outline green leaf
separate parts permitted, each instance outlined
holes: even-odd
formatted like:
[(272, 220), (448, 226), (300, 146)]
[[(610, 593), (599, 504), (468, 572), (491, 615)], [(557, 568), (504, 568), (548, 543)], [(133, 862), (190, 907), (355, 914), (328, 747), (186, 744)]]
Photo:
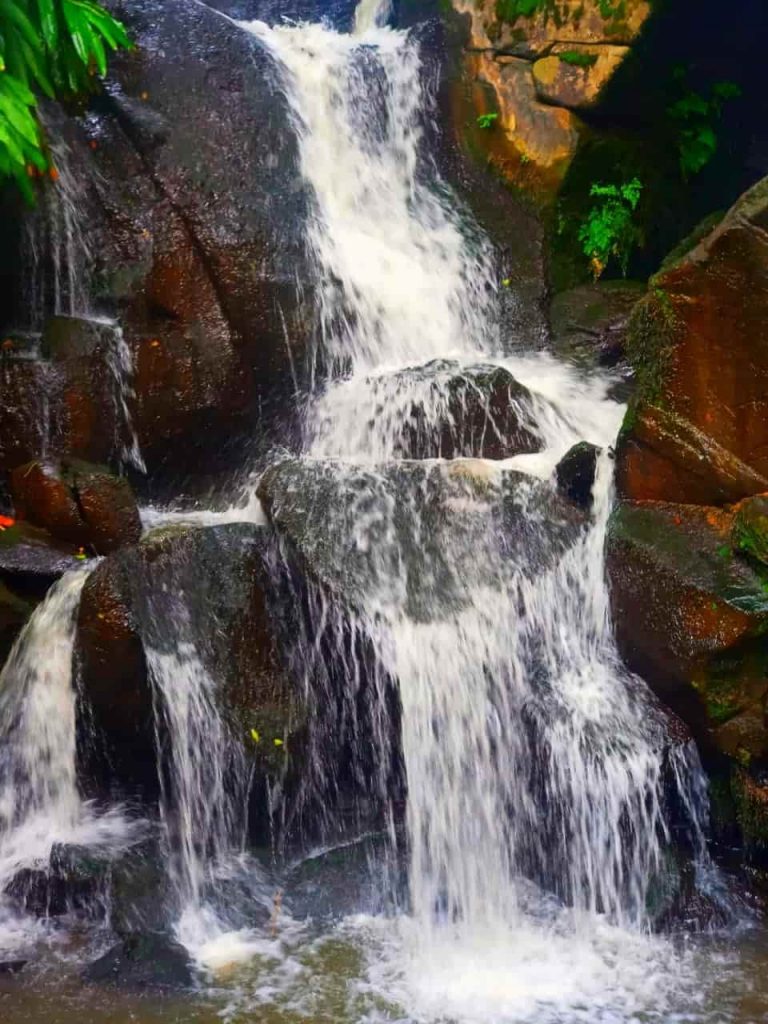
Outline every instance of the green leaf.
[(40, 52), (42, 52), (42, 43), (37, 30), (16, 0), (5, 0), (2, 6), (2, 14), (4, 18), (11, 22), (18, 31), (26, 40), (30, 46)]
[(58, 18), (54, 0), (37, 0), (37, 4), (41, 28), (43, 38), (48, 49), (52, 51), (56, 48), (58, 40)]

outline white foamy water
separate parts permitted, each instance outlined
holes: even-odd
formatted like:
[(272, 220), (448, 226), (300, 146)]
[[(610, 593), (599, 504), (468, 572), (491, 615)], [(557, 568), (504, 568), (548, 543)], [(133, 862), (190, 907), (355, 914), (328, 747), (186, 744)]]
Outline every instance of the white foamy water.
[[(73, 649), (77, 608), (89, 570), (85, 568), (66, 574), (49, 592), (20, 634), (0, 675), (0, 893), (22, 868), (46, 869), (54, 846), (61, 844), (113, 850), (123, 848), (135, 838), (136, 826), (123, 818), (118, 807), (102, 815), (81, 798), (76, 775), (76, 694), (73, 682)], [(19, 941), (29, 940), (37, 927), (0, 902), (0, 948), (12, 948)]]
[[(384, 938), (369, 959), (369, 981), (382, 999), (394, 999), (410, 1021), (631, 1021), (668, 1011), (691, 982), (686, 965), (663, 939), (650, 938), (646, 905), (668, 841), (662, 773), (667, 740), (641, 682), (624, 671), (612, 640), (602, 549), (611, 501), (612, 464), (606, 453), (600, 458), (590, 522), (571, 526), (550, 482), (555, 463), (575, 441), (588, 440), (605, 449), (612, 444), (624, 409), (608, 398), (608, 380), (588, 380), (546, 356), (507, 353), (495, 324), (497, 289), (489, 246), (463, 216), (422, 150), (423, 125), (431, 110), (416, 42), (410, 34), (380, 27), (384, 6), (363, 2), (351, 37), (317, 24), (243, 26), (269, 47), (279, 68), (299, 141), (301, 165), (314, 196), (308, 240), (320, 281), (319, 354), (329, 373), (307, 410), (308, 454), (338, 479), (336, 517), (349, 564), (367, 572), (353, 629), (367, 635), (377, 654), (382, 677), (396, 680), (402, 707), (402, 739), (408, 795), (410, 913), (377, 926)], [(383, 464), (402, 456), (403, 427), (415, 422), (424, 434), (460, 429), (476, 366), (500, 366), (530, 390), (516, 399), (518, 419), (539, 440), (541, 451), (515, 455), (504, 463), (436, 463), (419, 477), (393, 475)], [(698, 763), (688, 763), (676, 780), (686, 794), (701, 772)], [(451, 406), (451, 382), (458, 374), (467, 378), (459, 411)]]

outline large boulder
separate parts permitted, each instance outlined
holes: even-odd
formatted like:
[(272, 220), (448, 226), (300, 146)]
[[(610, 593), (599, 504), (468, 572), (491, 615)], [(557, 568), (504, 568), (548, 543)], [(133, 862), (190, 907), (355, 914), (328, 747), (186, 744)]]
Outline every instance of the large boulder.
[(88, 549), (95, 554), (106, 554), (126, 544), (136, 543), (141, 535), (141, 524), (137, 505), (127, 480), (114, 475), (105, 468), (73, 460), (62, 465), (47, 464), (36, 461), (16, 468), (10, 475), (10, 487), (17, 515), (21, 519), (50, 532), (53, 536)]
[(471, 48), (481, 50), (494, 50), (528, 58), (540, 57), (551, 50), (554, 43), (627, 45), (634, 41), (650, 14), (651, 6), (648, 0), (623, 0), (619, 3), (596, 0), (562, 0), (556, 5), (545, 2), (532, 3), (514, 0), (453, 0), (456, 9), (471, 16)]
[(765, 719), (768, 687), (768, 568), (737, 553), (731, 543), (733, 514), (719, 509), (667, 503), (621, 502), (613, 514), (608, 533), (607, 560), (618, 645), (626, 661), (689, 726), (705, 752), (724, 755), (740, 763), (761, 763), (768, 758), (768, 724)]
[[(294, 404), (285, 400), (300, 383), (312, 305), (303, 235), (306, 195), (296, 158), (295, 136), (272, 58), (254, 38), (206, 5), (150, 0), (141, 3), (109, 4), (124, 21), (138, 46), (113, 58), (106, 92), (84, 119), (73, 119), (50, 107), (44, 113), (50, 134), (56, 138), (61, 181), (77, 183), (77, 234), (87, 242), (87, 266), (74, 268), (83, 277), (91, 307), (118, 318), (135, 367), (133, 420), (149, 475), (178, 481), (193, 469), (225, 470), (238, 463), (258, 428), (285, 422)], [(92, 374), (98, 362), (92, 355), (67, 399), (77, 422), (77, 436), (112, 437), (111, 423), (98, 423), (104, 382)], [(96, 461), (105, 461), (102, 451), (68, 452)]]
[(768, 214), (768, 179), (762, 180), (736, 203), (719, 225), (700, 242), (653, 278), (648, 294), (634, 312), (628, 334), (628, 353), (637, 373), (638, 393), (623, 428), (617, 450), (617, 482), (620, 495), (635, 500), (659, 500), (718, 505), (768, 490)]
[[(543, 444), (535, 429), (534, 399), (528, 389), (520, 383), (502, 366), (490, 364), (463, 366), (454, 360), (434, 360), (420, 367), (373, 376), (362, 382), (355, 378), (333, 382), (315, 407), (315, 428), (312, 444), (313, 453), (341, 458), (352, 449), (369, 453), (372, 457), (386, 459), (474, 458), (505, 459), (518, 454), (540, 452)], [(360, 387), (368, 388), (370, 417), (339, 415), (349, 394), (354, 411), (360, 407)]]
[[(215, 700), (236, 745), (247, 753), (262, 784), (267, 774), (282, 776), (294, 737), (303, 725), (301, 700), (289, 682), (280, 641), (283, 624), (270, 604), (269, 542), (262, 529), (244, 523), (213, 527), (163, 526), (147, 535), (138, 546), (124, 549), (104, 560), (86, 581), (80, 604), (76, 646), (83, 698), (87, 701), (96, 738), (105, 741), (108, 757), (101, 760), (102, 744), (91, 741), (85, 752), (99, 778), (113, 783), (156, 787), (155, 727), (162, 731), (162, 719), (154, 720), (152, 665), (166, 655), (182, 657), (185, 651), (209, 674), (216, 687)], [(253, 829), (265, 826), (260, 820)]]
[(378, 609), (385, 615), (407, 614), (416, 621), (427, 621), (471, 604), (475, 585), (499, 586), (500, 572), (516, 567), (534, 574), (556, 558), (584, 522), (584, 514), (560, 498), (549, 484), (485, 462), (461, 459), (445, 463), (403, 461), (370, 468), (314, 459), (286, 460), (271, 467), (260, 480), (259, 493), (271, 523), (288, 544), (309, 577), (319, 582), (350, 609)]
[(66, 572), (79, 566), (82, 560), (73, 544), (54, 538), (46, 531), (23, 522), (18, 522), (0, 532), (0, 577), (6, 585), (26, 596), (38, 599), (42, 597), (50, 586)]

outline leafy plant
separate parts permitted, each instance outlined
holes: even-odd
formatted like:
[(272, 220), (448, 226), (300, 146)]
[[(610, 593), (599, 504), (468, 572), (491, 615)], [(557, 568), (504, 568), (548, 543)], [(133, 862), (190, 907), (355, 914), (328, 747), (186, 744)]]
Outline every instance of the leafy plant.
[(558, 54), (560, 61), (570, 65), (585, 68), (593, 66), (597, 60), (597, 54), (590, 54), (578, 51), (570, 50)]
[(477, 117), (476, 122), (479, 127), (486, 130), (491, 129), (497, 120), (498, 120), (499, 114), (495, 112), (491, 113), (485, 113)]
[(595, 278), (599, 278), (612, 258), (616, 260), (625, 276), (632, 249), (642, 241), (642, 233), (634, 218), (634, 214), (639, 202), (643, 186), (637, 177), (618, 185), (593, 183), (589, 195), (597, 200), (579, 229), (578, 235), (584, 254), (588, 257)]
[(34, 201), (29, 177), (51, 171), (44, 141), (36, 112), (38, 91), (51, 98), (69, 98), (86, 93), (91, 89), (95, 75), (105, 75), (107, 68), (107, 51), (131, 45), (123, 25), (93, 0), (0, 0), (0, 176), (13, 178), (29, 201)]
[(715, 155), (719, 144), (716, 126), (726, 102), (741, 95), (741, 90), (736, 83), (728, 81), (715, 82), (707, 95), (694, 91), (685, 85), (686, 69), (677, 68), (674, 75), (675, 79), (682, 84), (682, 95), (667, 108), (667, 115), (678, 125), (677, 140), (681, 173), (686, 180), (703, 169)]
[(497, 0), (496, 7), (496, 15), (499, 20), (514, 23), (519, 17), (530, 17), (543, 10), (549, 9), (551, 5), (551, 0)]

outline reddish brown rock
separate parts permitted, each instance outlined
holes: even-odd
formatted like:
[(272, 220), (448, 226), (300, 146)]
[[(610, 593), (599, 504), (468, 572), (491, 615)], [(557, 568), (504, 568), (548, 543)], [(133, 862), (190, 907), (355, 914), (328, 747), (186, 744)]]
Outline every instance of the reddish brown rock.
[(638, 396), (630, 412), (618, 450), (619, 493), (628, 498), (715, 504), (736, 500), (768, 489), (768, 179), (764, 179), (739, 200), (720, 224), (692, 250), (652, 279), (650, 291), (634, 312), (628, 335), (628, 352), (638, 374)]
[(97, 554), (105, 554), (123, 545), (135, 543), (141, 535), (141, 525), (137, 506), (128, 482), (105, 469), (74, 460), (62, 465), (36, 461), (15, 469), (10, 476), (11, 491), (18, 517), (50, 532), (53, 536), (87, 548)]
[(682, 717), (704, 748), (747, 759), (768, 757), (768, 726), (765, 720), (768, 695), (768, 575), (733, 550), (730, 541), (733, 513), (721, 509), (655, 502), (622, 502), (612, 516), (607, 547), (607, 562), (618, 645), (629, 667), (644, 677), (661, 699)]

